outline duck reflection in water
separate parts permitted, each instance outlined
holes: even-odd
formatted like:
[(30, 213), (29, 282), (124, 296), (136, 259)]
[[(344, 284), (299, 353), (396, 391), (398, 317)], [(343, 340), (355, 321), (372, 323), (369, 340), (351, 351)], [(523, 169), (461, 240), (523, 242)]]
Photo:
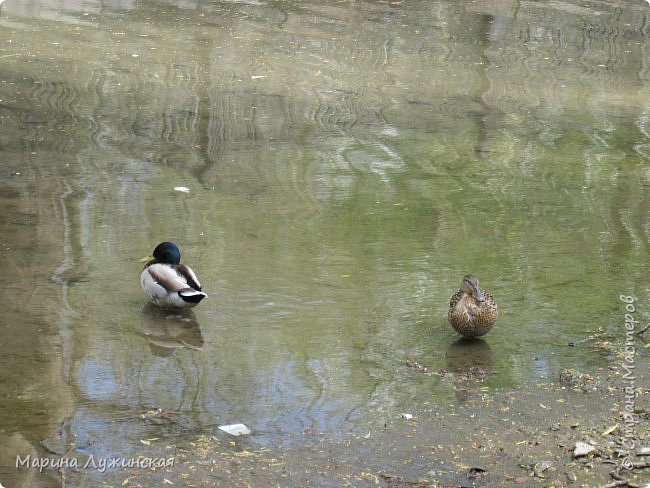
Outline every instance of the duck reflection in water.
[(142, 336), (148, 340), (152, 351), (155, 355), (164, 357), (170, 356), (178, 349), (185, 348), (196, 350), (202, 349), (204, 342), (199, 324), (193, 311), (189, 309), (182, 309), (176, 310), (162, 309), (148, 302), (143, 309), (141, 316)]
[(486, 341), (476, 338), (472, 339), (462, 338), (456, 341), (449, 346), (446, 352), (445, 359), (446, 375), (450, 376), (454, 385), (457, 398), (460, 402), (468, 399), (474, 388), (477, 383), (481, 383), (490, 376), (494, 368), (495, 362), (495, 356), (489, 345)]

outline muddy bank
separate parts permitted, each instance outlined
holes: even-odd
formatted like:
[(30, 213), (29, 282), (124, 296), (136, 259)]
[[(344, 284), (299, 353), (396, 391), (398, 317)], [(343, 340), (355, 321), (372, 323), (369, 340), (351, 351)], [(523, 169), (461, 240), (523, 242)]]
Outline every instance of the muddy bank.
[[(439, 407), (434, 400), (404, 414), (363, 428), (363, 432), (348, 435), (344, 440), (331, 440), (331, 433), (304, 432), (301, 446), (285, 449), (260, 446), (255, 441), (255, 435), (235, 438), (216, 430), (208, 435), (192, 435), (142, 440), (143, 463), (100, 472), (96, 469), (65, 469), (49, 473), (65, 486), (240, 486), (423, 486), (484, 487), (497, 486), (578, 486), (583, 487), (646, 486), (650, 481), (648, 448), (650, 444), (650, 399), (648, 387), (648, 362), (638, 357), (633, 384), (623, 378), (624, 371), (619, 364), (589, 372), (565, 371), (556, 383), (536, 385), (526, 390), (484, 391), (480, 373), (470, 372), (452, 379), (463, 400), (455, 408)], [(172, 412), (148, 412), (141, 421), (174, 421)], [(413, 374), (452, 374), (444, 371), (432, 373), (405, 362)], [(164, 466), (147, 465), (146, 459), (173, 459)], [(625, 387), (634, 386), (635, 396), (626, 398)]]

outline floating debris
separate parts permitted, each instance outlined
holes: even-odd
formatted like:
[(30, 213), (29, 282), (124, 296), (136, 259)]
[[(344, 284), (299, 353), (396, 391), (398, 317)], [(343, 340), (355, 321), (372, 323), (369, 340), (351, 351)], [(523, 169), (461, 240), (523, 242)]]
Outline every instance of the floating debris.
[(235, 424), (218, 426), (219, 429), (231, 435), (236, 436), (247, 435), (251, 433), (250, 429), (243, 424)]
[(415, 360), (411, 359), (406, 359), (406, 364), (411, 370), (419, 372), (427, 372), (427, 367), (423, 366), (420, 364)]
[(402, 413), (401, 412), (400, 417), (406, 420), (411, 420), (415, 417), (412, 414), (408, 413)]
[(167, 424), (174, 423), (174, 413), (170, 411), (159, 408), (158, 409), (150, 410), (140, 415), (140, 418), (146, 422), (157, 425)]
[(180, 192), (186, 193), (190, 193), (190, 189), (188, 187), (182, 186), (177, 186), (173, 188), (175, 189), (173, 190)]
[(592, 445), (582, 441), (578, 441), (575, 446), (573, 454), (574, 458), (585, 456), (595, 451), (596, 451), (596, 447), (592, 446)]
[(581, 390), (586, 392), (595, 390), (597, 384), (595, 380), (592, 376), (585, 374), (573, 369), (564, 369), (559, 376), (559, 382), (562, 386), (571, 388), (577, 390)]
[(612, 433), (617, 429), (618, 429), (619, 425), (617, 422), (616, 424), (610, 427), (600, 435), (604, 437)]

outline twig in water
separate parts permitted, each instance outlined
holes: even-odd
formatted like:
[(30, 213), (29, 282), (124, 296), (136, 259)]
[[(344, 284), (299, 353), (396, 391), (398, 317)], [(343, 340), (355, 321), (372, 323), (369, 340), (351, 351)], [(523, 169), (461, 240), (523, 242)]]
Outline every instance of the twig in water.
[(643, 329), (637, 332), (634, 333), (637, 335), (641, 335), (647, 331), (649, 328), (650, 330), (650, 323), (648, 323)]
[(599, 488), (614, 488), (628, 485), (628, 484), (630, 480), (626, 479), (615, 481), (614, 482), (603, 485)]

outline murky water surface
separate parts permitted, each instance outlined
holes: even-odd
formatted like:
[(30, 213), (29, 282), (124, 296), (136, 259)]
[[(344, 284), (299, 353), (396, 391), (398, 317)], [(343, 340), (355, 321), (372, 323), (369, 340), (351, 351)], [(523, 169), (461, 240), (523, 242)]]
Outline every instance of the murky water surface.
[[(64, 1), (7, 0), (0, 9), (0, 265), (4, 278), (0, 340), (0, 425), (5, 455), (26, 454), (40, 446), (61, 454), (70, 449), (99, 457), (136, 455), (142, 439), (215, 432), (217, 425), (243, 422), (253, 430), (255, 441), (276, 446), (304, 442), (305, 432), (339, 436), (368, 427), (424, 401), (444, 405), (462, 402), (451, 382), (436, 375), (409, 375), (407, 358), (434, 370), (462, 370), (478, 364), (488, 372), (484, 391), (554, 381), (562, 368), (588, 369), (611, 362), (614, 351), (566, 347), (601, 327), (613, 331), (615, 347), (623, 340), (621, 293), (637, 295), (641, 317), (649, 317), (647, 264), (650, 238), (650, 77), (647, 39), (650, 9), (641, 1), (476, 2)], [(174, 240), (210, 295), (192, 314), (167, 316), (148, 308), (139, 284), (142, 258), (161, 240)], [(483, 342), (462, 346), (445, 318), (448, 301), (466, 272), (475, 272), (500, 305), (500, 320)], [(140, 415), (157, 408), (173, 413), (174, 422), (143, 422)], [(14, 477), (13, 465), (1, 472)]]

